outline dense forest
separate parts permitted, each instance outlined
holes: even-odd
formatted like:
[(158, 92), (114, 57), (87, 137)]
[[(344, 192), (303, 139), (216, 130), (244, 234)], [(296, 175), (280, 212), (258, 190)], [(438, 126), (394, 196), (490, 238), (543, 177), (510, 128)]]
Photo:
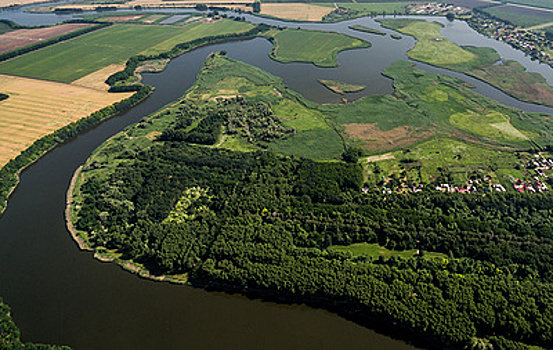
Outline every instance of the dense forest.
[(10, 314), (10, 310), (8, 306), (2, 302), (0, 298), (0, 349), (5, 350), (70, 350), (70, 348), (66, 346), (59, 346), (28, 343), (22, 343), (20, 339), (20, 334), (19, 330), (13, 321)]
[[(270, 106), (240, 98), (210, 103), (203, 107), (182, 103), (178, 120), (159, 133), (152, 145), (135, 152), (122, 143), (113, 143), (105, 148), (121, 166), (92, 162), (83, 171), (94, 169), (81, 185), (76, 228), (86, 233), (87, 242), (94, 248), (114, 250), (156, 275), (188, 275), (188, 282), (200, 287), (230, 290), (273, 298), (306, 302), (329, 308), (364, 323), (420, 340), (428, 347), (523, 349), (533, 346), (553, 347), (553, 266), (551, 252), (553, 240), (553, 196), (539, 194), (533, 195), (502, 193), (470, 196), (427, 191), (407, 196), (399, 194), (362, 194), (363, 174), (360, 164), (339, 161), (321, 162), (264, 151), (241, 152), (213, 147), (224, 128), (243, 134), (253, 143), (269, 142), (268, 135), (285, 138), (288, 131), (271, 112)], [(374, 243), (391, 250), (417, 249), (419, 253), (411, 258), (380, 257), (330, 249), (361, 242)], [(268, 134), (261, 133), (262, 125), (272, 125)], [(135, 128), (148, 128), (148, 122), (142, 122)]]

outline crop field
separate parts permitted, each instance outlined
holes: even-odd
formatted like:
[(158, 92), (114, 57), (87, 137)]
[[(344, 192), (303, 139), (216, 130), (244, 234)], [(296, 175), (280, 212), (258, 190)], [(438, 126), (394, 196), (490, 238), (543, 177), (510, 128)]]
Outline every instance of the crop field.
[(115, 25), (51, 46), (30, 53), (5, 62), (0, 63), (0, 73), (68, 83), (78, 79), (113, 64), (123, 64), (129, 58), (137, 54), (153, 54), (169, 50), (177, 44), (212, 35), (246, 31), (252, 28), (252, 24), (227, 20), (223, 20), (215, 23), (194, 23), (182, 27), (135, 25)]
[[(501, 2), (496, 0), (450, 0), (446, 3), (450, 3), (455, 5), (458, 6), (469, 8), (487, 7), (491, 6), (495, 4), (501, 4)], [(549, 0), (544, 0), (547, 1)]]
[(64, 84), (10, 76), (0, 75), (0, 92), (9, 95), (8, 99), (0, 102), (0, 167), (6, 163), (32, 144), (36, 140), (64, 126), (89, 115), (95, 111), (128, 97), (132, 93), (121, 93), (115, 94)]
[(71, 23), (69, 24), (65, 24), (43, 28), (31, 29), (21, 29), (5, 33), (0, 36), (0, 53), (4, 53), (42, 41), (49, 39), (84, 28), (95, 25), (88, 23)]
[(0, 0), (0, 8), (7, 7), (15, 5), (25, 5), (34, 3), (43, 2), (42, 0)]
[(114, 16), (104, 17), (106, 18), (101, 18), (101, 20), (109, 22), (123, 22), (134, 21), (139, 19), (145, 16), (144, 14), (137, 14), (135, 15), (130, 15)]
[(324, 16), (333, 11), (333, 8), (324, 6), (319, 6), (314, 4), (294, 3), (290, 4), (270, 3), (272, 4), (263, 3), (261, 7), (261, 14), (273, 17), (301, 21), (321, 21)]
[(361, 12), (383, 14), (392, 14), (396, 13), (400, 14), (405, 13), (405, 9), (408, 4), (411, 4), (411, 2), (383, 2), (375, 3), (369, 2), (371, 3), (339, 3), (338, 5), (339, 7), (357, 11)]
[(365, 41), (342, 34), (320, 31), (297, 29), (287, 29), (277, 32), (273, 36), (275, 44), (271, 53), (271, 57), (282, 62), (309, 62), (322, 67), (333, 67), (338, 65), (337, 58), (337, 54), (341, 51), (350, 49), (370, 47), (370, 43)]
[(72, 82), (71, 84), (79, 86), (86, 87), (102, 91), (108, 91), (110, 87), (109, 85), (105, 83), (108, 77), (109, 77), (117, 72), (125, 70), (125, 65), (119, 64), (121, 65), (113, 64), (85, 76)]
[(536, 7), (546, 8), (553, 9), (553, 3), (549, 0), (510, 0), (507, 2), (511, 3), (524, 5)]
[(405, 34), (416, 37), (418, 41), (413, 49), (409, 51), (409, 56), (414, 59), (426, 62), (430, 64), (438, 65), (451, 64), (460, 64), (476, 60), (476, 56), (472, 53), (461, 48), (442, 36), (440, 33), (440, 25), (437, 23), (429, 23), (425, 21), (417, 21), (409, 20), (405, 22), (398, 20), (380, 19), (383, 26), (397, 30)]
[(513, 5), (503, 5), (484, 9), (482, 10), (487, 13), (498, 18), (512, 23), (517, 26), (524, 27), (530, 27), (546, 23), (553, 22), (553, 11), (547, 10), (542, 10), (529, 8)]

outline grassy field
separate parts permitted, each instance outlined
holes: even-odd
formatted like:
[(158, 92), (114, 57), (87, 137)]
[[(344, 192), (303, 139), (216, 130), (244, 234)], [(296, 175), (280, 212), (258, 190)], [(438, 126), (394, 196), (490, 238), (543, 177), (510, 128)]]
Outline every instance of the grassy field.
[(508, 3), (511, 3), (524, 5), (538, 7), (544, 8), (553, 9), (553, 3), (549, 0), (509, 0)]
[(212, 35), (246, 31), (252, 28), (252, 24), (227, 20), (214, 23), (194, 23), (181, 27), (134, 25), (115, 25), (27, 54), (5, 62), (0, 63), (0, 73), (68, 83), (113, 64), (123, 64), (129, 58), (137, 54), (154, 54), (171, 49), (177, 44)]
[(415, 37), (418, 41), (414, 48), (407, 53), (410, 58), (431, 64), (459, 71), (478, 78), (523, 101), (553, 106), (553, 89), (540, 74), (527, 72), (521, 64), (515, 61), (506, 61), (501, 64), (495, 64), (501, 58), (496, 51), (490, 48), (460, 47), (442, 38), (439, 32), (439, 24), (420, 20), (404, 19), (384, 19), (380, 22), (387, 27)]
[(350, 49), (370, 47), (370, 43), (365, 41), (342, 34), (330, 32), (296, 29), (287, 29), (276, 32), (273, 36), (275, 43), (270, 55), (274, 59), (283, 62), (309, 62), (322, 67), (333, 67), (338, 65), (337, 58), (337, 54), (342, 51)]
[(0, 167), (5, 165), (8, 161), (30, 146), (34, 141), (66, 125), (89, 115), (93, 112), (130, 96), (130, 93), (124, 93), (114, 94), (65, 84), (15, 77), (0, 75), (0, 92), (8, 94), (9, 98), (0, 102)]
[(460, 64), (476, 60), (476, 56), (472, 53), (461, 48), (442, 36), (440, 33), (440, 24), (434, 22), (430, 23), (422, 20), (418, 21), (410, 20), (405, 21), (401, 20), (385, 19), (380, 20), (383, 26), (400, 31), (405, 34), (413, 36), (418, 39), (414, 48), (409, 51), (409, 56), (414, 59), (429, 63), (434, 65), (455, 64)]
[(531, 9), (517, 6), (504, 5), (482, 9), (483, 11), (493, 16), (502, 20), (507, 21), (519, 27), (526, 28), (546, 23), (553, 22), (553, 11), (544, 11), (537, 9)]

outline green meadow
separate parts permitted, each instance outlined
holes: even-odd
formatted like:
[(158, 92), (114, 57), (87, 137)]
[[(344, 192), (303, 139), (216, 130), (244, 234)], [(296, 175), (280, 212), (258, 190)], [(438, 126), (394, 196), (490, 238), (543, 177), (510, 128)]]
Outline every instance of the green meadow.
[[(507, 5), (505, 6), (497, 6), (483, 9), (483, 11), (490, 15), (513, 24), (519, 27), (525, 28), (547, 23), (553, 22), (553, 13), (547, 10), (521, 8), (517, 6), (511, 6)], [(552, 6), (550, 1), (548, 6)]]
[(500, 58), (499, 54), (492, 48), (468, 47), (460, 47), (441, 36), (440, 31), (440, 24), (433, 22), (427, 22), (423, 20), (405, 19), (381, 19), (380, 21), (383, 26), (417, 38), (416, 46), (407, 53), (410, 58), (430, 64), (462, 72), (480, 79), (498, 88), (508, 94), (523, 101), (553, 106), (553, 89), (540, 74), (527, 71), (521, 64), (515, 61), (507, 61), (502, 64), (495, 64)]
[(440, 30), (441, 25), (434, 22), (430, 23), (422, 20), (404, 20), (382, 19), (380, 21), (383, 26), (400, 31), (405, 34), (413, 36), (417, 39), (417, 43), (413, 49), (409, 52), (409, 56), (413, 59), (436, 65), (453, 64), (460, 64), (475, 60), (476, 56), (472, 53), (456, 45), (441, 35)]
[(338, 66), (337, 57), (338, 53), (345, 50), (370, 47), (370, 43), (363, 40), (342, 34), (329, 32), (299, 29), (286, 29), (272, 33), (272, 40), (274, 40), (274, 46), (270, 54), (273, 59), (282, 62), (308, 62), (323, 67), (333, 67)]
[(208, 36), (246, 31), (254, 27), (248, 23), (227, 20), (223, 20), (215, 23), (193, 23), (182, 27), (143, 25), (115, 25), (54, 45), (20, 56), (11, 60), (0, 63), (0, 73), (69, 83), (89, 74), (112, 64), (123, 64), (131, 57), (138, 54), (155, 54), (172, 49), (177, 44)]

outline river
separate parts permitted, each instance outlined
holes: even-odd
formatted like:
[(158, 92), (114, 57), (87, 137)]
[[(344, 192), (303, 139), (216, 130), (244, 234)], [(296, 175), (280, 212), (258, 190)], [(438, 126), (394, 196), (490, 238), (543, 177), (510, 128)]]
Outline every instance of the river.
[[(310, 308), (304, 305), (284, 305), (221, 293), (208, 292), (194, 288), (144, 280), (124, 271), (114, 264), (105, 264), (94, 260), (91, 253), (79, 251), (66, 230), (64, 219), (65, 194), (72, 174), (101, 143), (125, 127), (181, 96), (192, 83), (205, 57), (212, 51), (226, 50), (230, 57), (248, 62), (279, 76), (293, 89), (318, 102), (335, 102), (339, 98), (320, 86), (315, 79), (336, 79), (368, 85), (365, 91), (350, 98), (392, 91), (391, 81), (379, 73), (396, 59), (406, 59), (405, 53), (415, 42), (407, 36), (398, 41), (385, 37), (350, 31), (347, 27), (353, 23), (377, 27), (373, 19), (366, 18), (335, 24), (299, 24), (254, 18), (259, 22), (333, 30), (365, 38), (373, 44), (371, 48), (344, 52), (339, 55), (340, 67), (327, 69), (299, 63), (283, 64), (271, 60), (266, 56), (271, 44), (262, 38), (205, 47), (183, 55), (172, 61), (164, 72), (159, 74), (144, 74), (144, 83), (157, 87), (151, 97), (125, 114), (109, 120), (48, 153), (43, 158), (23, 172), (20, 183), (10, 200), (6, 211), (0, 220), (0, 296), (11, 306), (14, 318), (21, 330), (23, 341), (67, 344), (77, 349), (281, 349), (414, 349), (410, 344), (377, 333), (324, 310)], [(496, 99), (507, 104), (515, 104), (520, 102), (476, 80), (477, 89), (486, 94), (497, 94)], [(40, 24), (40, 15), (29, 15), (18, 11), (0, 12), (0, 18), (22, 18), (36, 16), (33, 23)], [(466, 23), (454, 22), (443, 28), (444, 36), (461, 30)], [(469, 34), (476, 43), (487, 39), (469, 29)], [(528, 69), (542, 69), (528, 59)], [(550, 80), (553, 75), (550, 68), (545, 75)], [(430, 66), (420, 65), (421, 69), (432, 70)], [(530, 109), (543, 107), (528, 105)]]

